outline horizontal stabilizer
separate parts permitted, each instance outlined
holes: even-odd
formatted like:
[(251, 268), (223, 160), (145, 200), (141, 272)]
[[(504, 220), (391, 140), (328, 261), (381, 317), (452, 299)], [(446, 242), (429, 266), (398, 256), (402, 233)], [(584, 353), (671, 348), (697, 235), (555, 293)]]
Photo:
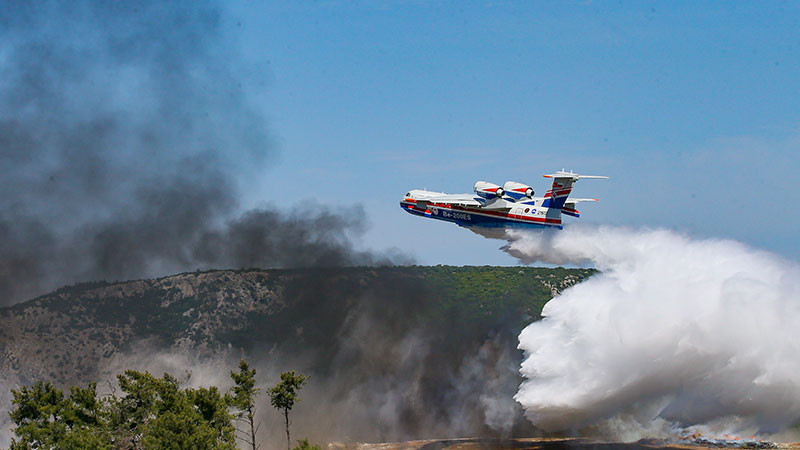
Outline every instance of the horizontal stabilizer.
[(580, 213), (576, 208), (577, 204), (581, 202), (593, 202), (598, 201), (598, 199), (588, 198), (570, 198), (566, 200), (566, 201), (562, 209), (562, 213), (571, 216), (576, 217), (580, 217)]
[(610, 177), (604, 176), (586, 175), (582, 175), (571, 172), (567, 172), (563, 170), (552, 174), (546, 174), (542, 177), (549, 178), (568, 178), (573, 180), (586, 179), (607, 179)]

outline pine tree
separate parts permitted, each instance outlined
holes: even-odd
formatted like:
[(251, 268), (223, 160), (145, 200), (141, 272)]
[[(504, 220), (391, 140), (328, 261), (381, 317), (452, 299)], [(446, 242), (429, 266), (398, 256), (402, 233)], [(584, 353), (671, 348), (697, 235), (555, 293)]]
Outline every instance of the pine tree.
[(308, 377), (302, 374), (297, 374), (293, 371), (289, 371), (280, 374), (281, 381), (269, 391), (271, 405), (277, 409), (282, 410), (284, 415), (287, 440), (287, 450), (291, 450), (289, 412), (299, 399), (297, 393), (306, 382)]
[(79, 449), (84, 448), (111, 449), (111, 441), (107, 423), (102, 414), (101, 403), (96, 396), (96, 386), (93, 382), (86, 388), (71, 387), (69, 396), (65, 397), (63, 392), (48, 382), (39, 381), (30, 387), (24, 386), (19, 390), (12, 390), (13, 398), (13, 408), (9, 415), (16, 426), (13, 431), (17, 439), (12, 440), (10, 450), (35, 449)]
[(260, 424), (255, 424), (255, 399), (261, 390), (255, 387), (255, 379), (256, 369), (250, 369), (248, 364), (243, 358), (239, 364), (239, 373), (231, 371), (230, 375), (235, 384), (231, 389), (232, 394), (229, 394), (229, 403), (239, 411), (235, 416), (235, 420), (245, 421), (249, 427), (249, 432), (237, 428), (237, 432), (245, 435), (236, 436), (250, 446), (252, 450), (256, 450), (261, 446), (256, 441), (256, 435)]
[(14, 450), (38, 450), (121, 449), (129, 450), (154, 449), (191, 450), (236, 450), (234, 430), (228, 397), (220, 393), (217, 387), (201, 388), (182, 388), (176, 378), (166, 373), (162, 378), (155, 378), (149, 372), (128, 371), (118, 377), (120, 396), (115, 392), (104, 398), (98, 398), (95, 383), (90, 384), (87, 388), (71, 387), (68, 395), (48, 382), (40, 382), (13, 391), (12, 409), (9, 414), (14, 424), (14, 437), (10, 448)]

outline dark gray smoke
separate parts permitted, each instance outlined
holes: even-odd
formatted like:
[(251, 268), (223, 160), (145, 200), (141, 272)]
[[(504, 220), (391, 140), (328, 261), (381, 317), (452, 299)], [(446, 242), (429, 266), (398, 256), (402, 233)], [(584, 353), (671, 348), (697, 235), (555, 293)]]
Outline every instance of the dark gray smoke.
[(87, 280), (147, 277), (196, 268), (258, 266), (276, 267), (375, 263), (375, 256), (352, 250), (351, 239), (362, 231), (360, 223), (319, 207), (314, 214), (287, 217), (275, 210), (255, 210), (241, 214), (237, 199), (243, 184), (263, 170), (273, 151), (263, 115), (248, 102), (245, 93), (262, 88), (263, 74), (243, 62), (227, 29), (233, 29), (216, 3), (202, 0), (188, 4), (144, 0), (132, 2), (36, 2), (14, 1), (0, 3), (0, 190), (0, 304), (12, 303), (65, 283)]
[[(378, 268), (370, 271), (354, 268), (296, 270), (281, 290), (286, 305), (265, 317), (253, 314), (238, 324), (243, 328), (214, 333), (219, 346), (187, 351), (185, 347), (150, 346), (138, 342), (100, 369), (99, 379), (107, 379), (129, 367), (145, 368), (155, 373), (193, 373), (192, 384), (230, 385), (229, 370), (243, 356), (258, 370), (259, 387), (267, 388), (275, 384), (281, 371), (293, 369), (312, 377), (299, 396), (303, 399), (292, 412), (293, 433), (321, 444), (333, 441), (354, 442), (378, 442), (464, 436), (504, 437), (530, 435), (537, 432), (524, 417), (522, 409), (512, 398), (522, 380), (518, 372), (523, 355), (515, 348), (525, 313), (518, 302), (495, 299), (504, 306), (485, 310), (483, 314), (468, 311), (463, 301), (448, 302), (444, 287), (410, 275), (414, 269)], [(263, 425), (258, 438), (265, 448), (281, 448), (283, 420), (262, 395), (258, 402), (258, 417)]]
[[(517, 385), (520, 354), (514, 350), (517, 329), (503, 315), (488, 325), (465, 322), (458, 305), (438, 314), (440, 294), (418, 280), (388, 277), (371, 284), (332, 267), (386, 262), (396, 257), (358, 251), (352, 244), (363, 230), (363, 211), (308, 207), (300, 215), (267, 208), (242, 212), (236, 198), (252, 177), (261, 175), (273, 152), (265, 121), (244, 94), (260, 88), (256, 78), (264, 77), (236, 56), (236, 42), (224, 31), (232, 28), (216, 3), (200, 0), (189, 7), (154, 1), (136, 2), (2, 3), (0, 12), (0, 190), (0, 303), (11, 303), (71, 281), (136, 278), (210, 267), (314, 267), (287, 285), (284, 297), (292, 301), (269, 321), (244, 324), (246, 331), (219, 339), (231, 349), (230, 361), (214, 364), (221, 356), (199, 362), (212, 367), (207, 372), (223, 382), (236, 359), (245, 354), (259, 369), (261, 387), (273, 384), (278, 372), (293, 367), (313, 376), (295, 413), (297, 435), (315, 438), (389, 439), (494, 433), (511, 434), (528, 425), (511, 398)], [(197, 382), (204, 382), (193, 358), (199, 350), (155, 345), (152, 349), (119, 353), (119, 368), (150, 368), (155, 355), (166, 356), (175, 374), (192, 367)], [(267, 431), (272, 411), (262, 402), (260, 411)], [(515, 309), (507, 317), (520, 317)]]

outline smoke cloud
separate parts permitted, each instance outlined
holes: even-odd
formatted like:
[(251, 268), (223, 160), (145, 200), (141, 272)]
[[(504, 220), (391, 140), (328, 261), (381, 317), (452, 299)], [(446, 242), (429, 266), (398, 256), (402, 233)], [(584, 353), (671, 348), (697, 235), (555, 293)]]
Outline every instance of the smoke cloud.
[[(441, 292), (423, 280), (385, 274), (376, 282), (342, 281), (335, 271), (312, 270), (287, 289), (287, 295), (295, 300), (287, 313), (296, 329), (286, 331), (296, 335), (269, 352), (248, 352), (254, 365), (265, 375), (264, 385), (274, 384), (281, 370), (295, 368), (312, 377), (295, 412), (296, 432), (317, 442), (375, 442), (468, 435), (508, 436), (531, 429), (511, 396), (521, 380), (517, 370), (522, 354), (514, 348), (519, 327), (504, 318), (466, 325), (456, 306), (442, 312)], [(265, 408), (262, 418), (266, 425), (264, 442), (270, 442), (269, 436), (280, 435), (280, 417)], [(508, 317), (519, 317), (520, 311), (508, 311)], [(249, 344), (258, 348), (257, 337)]]
[(601, 272), (564, 292), (544, 306), (543, 320), (531, 324), (519, 335), (519, 347), (526, 353), (520, 372), (526, 379), (514, 397), (524, 408), (528, 419), (540, 429), (598, 432), (629, 440), (666, 433), (686, 433), (689, 428), (712, 434), (773, 434), (800, 421), (800, 267), (795, 262), (727, 240), (694, 239), (671, 231), (572, 226), (555, 233), (511, 233), (505, 250), (526, 263), (541, 261), (556, 264), (593, 263)]
[[(519, 380), (516, 371), (520, 360), (505, 340), (488, 339), (474, 355), (462, 355), (463, 361), (453, 367), (448, 364), (425, 364), (433, 359), (432, 349), (422, 341), (421, 335), (411, 334), (391, 348), (381, 346), (378, 350), (387, 350), (386, 358), (395, 358), (394, 362), (379, 368), (368, 368), (366, 363), (351, 368), (335, 362), (332, 373), (314, 371), (309, 365), (310, 352), (293, 357), (282, 353), (253, 362), (257, 372), (257, 386), (267, 389), (276, 384), (282, 371), (293, 369), (312, 376), (300, 393), (300, 401), (291, 412), (292, 435), (323, 445), (332, 442), (387, 442), (448, 437), (475, 436), (509, 437), (513, 435), (529, 436), (535, 432), (522, 415), (521, 409), (512, 397)], [(152, 374), (172, 373), (188, 386), (195, 387), (213, 385), (225, 389), (231, 386), (229, 371), (236, 367), (237, 359), (230, 353), (208, 358), (198, 358), (192, 354), (145, 346), (143, 350), (118, 355), (104, 370), (109, 374), (99, 386), (103, 392), (110, 392), (115, 383), (112, 376), (130, 368), (149, 370)], [(268, 397), (263, 393), (257, 400), (257, 421), (262, 424), (257, 439), (264, 449), (285, 449), (282, 414), (269, 405)], [(432, 372), (442, 368), (441, 378), (432, 379)], [(10, 436), (11, 423), (4, 418), (6, 433)], [(369, 363), (376, 364), (374, 357), (368, 357)]]
[(261, 175), (275, 151), (262, 113), (248, 101), (248, 93), (263, 91), (265, 73), (239, 57), (232, 25), (217, 2), (203, 0), (189, 4), (142, 0), (134, 2), (2, 2), (0, 13), (0, 190), (0, 305), (20, 301), (66, 283), (89, 280), (143, 278), (199, 268), (257, 266), (276, 267), (377, 263), (388, 258), (353, 250), (352, 241), (362, 230), (363, 210), (340, 212), (316, 206), (304, 215), (290, 215), (268, 208), (242, 213), (237, 201), (248, 180)]

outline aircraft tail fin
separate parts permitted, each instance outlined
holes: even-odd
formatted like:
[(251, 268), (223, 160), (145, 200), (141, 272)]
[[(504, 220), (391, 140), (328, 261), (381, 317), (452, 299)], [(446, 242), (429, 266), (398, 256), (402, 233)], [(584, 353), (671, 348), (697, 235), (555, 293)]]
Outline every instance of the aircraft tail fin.
[[(549, 178), (553, 178), (553, 182), (550, 189), (544, 194), (545, 200), (542, 206), (558, 210), (563, 210), (568, 201), (567, 200), (576, 181), (580, 179), (606, 179), (609, 177), (603, 176), (580, 175), (573, 172), (569, 172), (562, 170), (552, 174), (545, 174), (544, 177)], [(574, 205), (568, 209), (574, 210)]]

